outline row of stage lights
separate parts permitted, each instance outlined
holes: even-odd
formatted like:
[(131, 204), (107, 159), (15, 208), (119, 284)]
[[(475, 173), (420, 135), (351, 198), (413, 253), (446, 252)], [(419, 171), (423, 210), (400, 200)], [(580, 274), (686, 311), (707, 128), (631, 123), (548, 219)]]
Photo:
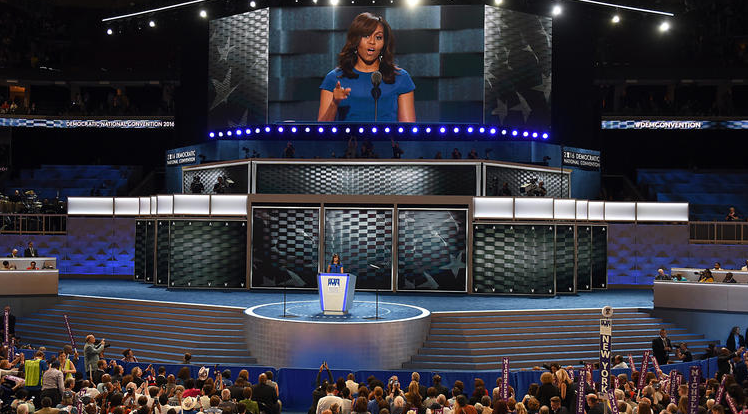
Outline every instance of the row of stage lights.
[(308, 126), (304, 127), (290, 126), (268, 126), (261, 127), (243, 128), (208, 133), (209, 138), (236, 138), (254, 136), (268, 136), (272, 134), (283, 134), (312, 133), (316, 129), (317, 134), (323, 134), (327, 132), (334, 134), (341, 133), (349, 134), (357, 132), (361, 135), (369, 134), (374, 135), (379, 133), (388, 134), (404, 134), (409, 133), (413, 135), (424, 134), (445, 135), (449, 133), (456, 135), (467, 133), (468, 135), (473, 134), (492, 136), (510, 136), (516, 138), (520, 137), (530, 139), (536, 139), (549, 140), (548, 132), (523, 131), (492, 126), (447, 126), (433, 127), (429, 126), (395, 127), (379, 127), (375, 126), (369, 127), (340, 127)]
[[(619, 7), (636, 11), (653, 13), (673, 17), (671, 13), (662, 12), (651, 10), (641, 9), (590, 0), (574, 0), (611, 7)], [(552, 5), (550, 12), (553, 17), (560, 17), (563, 13), (563, 7), (560, 1)], [(670, 30), (671, 26), (669, 20), (664, 20), (659, 23), (658, 29), (662, 34)], [(614, 26), (622, 22), (622, 17), (616, 8), (616, 13), (612, 15), (610, 21)], [(407, 6), (412, 8), (418, 6), (422, 0), (404, 0)], [(201, 8), (198, 13), (199, 17), (203, 19), (207, 19), (209, 15), (207, 9)], [(336, 6), (347, 0), (326, 0), (331, 6)], [(257, 8), (258, 4), (255, 0), (251, 0), (248, 4), (251, 9)], [(150, 18), (147, 25), (151, 28), (156, 28), (156, 21)], [(491, 0), (495, 6), (500, 6), (504, 4), (504, 0)], [(115, 32), (110, 26), (106, 30), (107, 35), (113, 35)], [(387, 3), (394, 4), (394, 0), (380, 0), (379, 3)], [(360, 4), (367, 4), (369, 0), (358, 0)], [(313, 5), (317, 5), (322, 0), (312, 0)], [(370, 0), (371, 4), (376, 4), (378, 0)], [(350, 4), (356, 4), (356, 0), (350, 0)], [(295, 0), (295, 3), (299, 3), (299, 0)], [(188, 3), (193, 3), (194, 1)]]

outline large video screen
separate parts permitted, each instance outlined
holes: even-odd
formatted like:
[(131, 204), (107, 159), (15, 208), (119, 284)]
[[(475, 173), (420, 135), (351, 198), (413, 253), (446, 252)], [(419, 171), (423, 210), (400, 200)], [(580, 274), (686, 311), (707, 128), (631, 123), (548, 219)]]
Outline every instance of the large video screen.
[(552, 31), (550, 18), (482, 5), (386, 7), (331, 6), (266, 8), (214, 20), (210, 23), (208, 121), (210, 130), (252, 124), (288, 122), (337, 122), (354, 123), (383, 122), (439, 122), (482, 123), (544, 129), (550, 128)]

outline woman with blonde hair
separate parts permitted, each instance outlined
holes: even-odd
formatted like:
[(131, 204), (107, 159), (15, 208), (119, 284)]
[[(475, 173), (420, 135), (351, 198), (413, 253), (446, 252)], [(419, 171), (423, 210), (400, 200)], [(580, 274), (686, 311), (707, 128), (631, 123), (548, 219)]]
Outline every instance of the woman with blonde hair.
[(522, 402), (517, 402), (515, 406), (516, 414), (528, 414), (528, 412), (525, 406)]
[(573, 388), (573, 382), (570, 377), (566, 369), (561, 368), (555, 372), (555, 376), (557, 384), (559, 391), (559, 396), (561, 399), (561, 404), (565, 407), (571, 412), (575, 402), (575, 391)]

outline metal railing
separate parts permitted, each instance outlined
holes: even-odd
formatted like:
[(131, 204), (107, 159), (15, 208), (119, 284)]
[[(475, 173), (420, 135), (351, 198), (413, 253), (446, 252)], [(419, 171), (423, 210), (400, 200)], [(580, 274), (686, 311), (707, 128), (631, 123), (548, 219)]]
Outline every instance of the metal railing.
[(0, 214), (1, 221), (0, 230), (0, 234), (35, 234), (44, 235), (67, 234), (67, 215), (61, 214)]
[(748, 244), (748, 222), (727, 221), (725, 222), (689, 222), (689, 239), (691, 243), (716, 244)]

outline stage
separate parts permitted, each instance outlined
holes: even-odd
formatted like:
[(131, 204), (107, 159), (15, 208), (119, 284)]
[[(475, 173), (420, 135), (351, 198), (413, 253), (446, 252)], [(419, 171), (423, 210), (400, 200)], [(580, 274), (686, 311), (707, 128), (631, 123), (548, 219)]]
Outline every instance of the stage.
[[(536, 297), (425, 293), (379, 293), (379, 302), (385, 302), (410, 305), (420, 307), (432, 312), (478, 310), (512, 310), (601, 308), (607, 305), (617, 307), (653, 309), (653, 293), (651, 289), (610, 289), (553, 297)], [(201, 304), (247, 308), (283, 301), (283, 290), (235, 290), (229, 291), (209, 290), (169, 289), (127, 280), (97, 279), (60, 279), (59, 284), (59, 295), (77, 295), (155, 301), (166, 301), (190, 304)], [(287, 302), (310, 301), (318, 301), (319, 297), (316, 291), (305, 291), (287, 290)], [(375, 302), (375, 292), (356, 292), (356, 302)]]

